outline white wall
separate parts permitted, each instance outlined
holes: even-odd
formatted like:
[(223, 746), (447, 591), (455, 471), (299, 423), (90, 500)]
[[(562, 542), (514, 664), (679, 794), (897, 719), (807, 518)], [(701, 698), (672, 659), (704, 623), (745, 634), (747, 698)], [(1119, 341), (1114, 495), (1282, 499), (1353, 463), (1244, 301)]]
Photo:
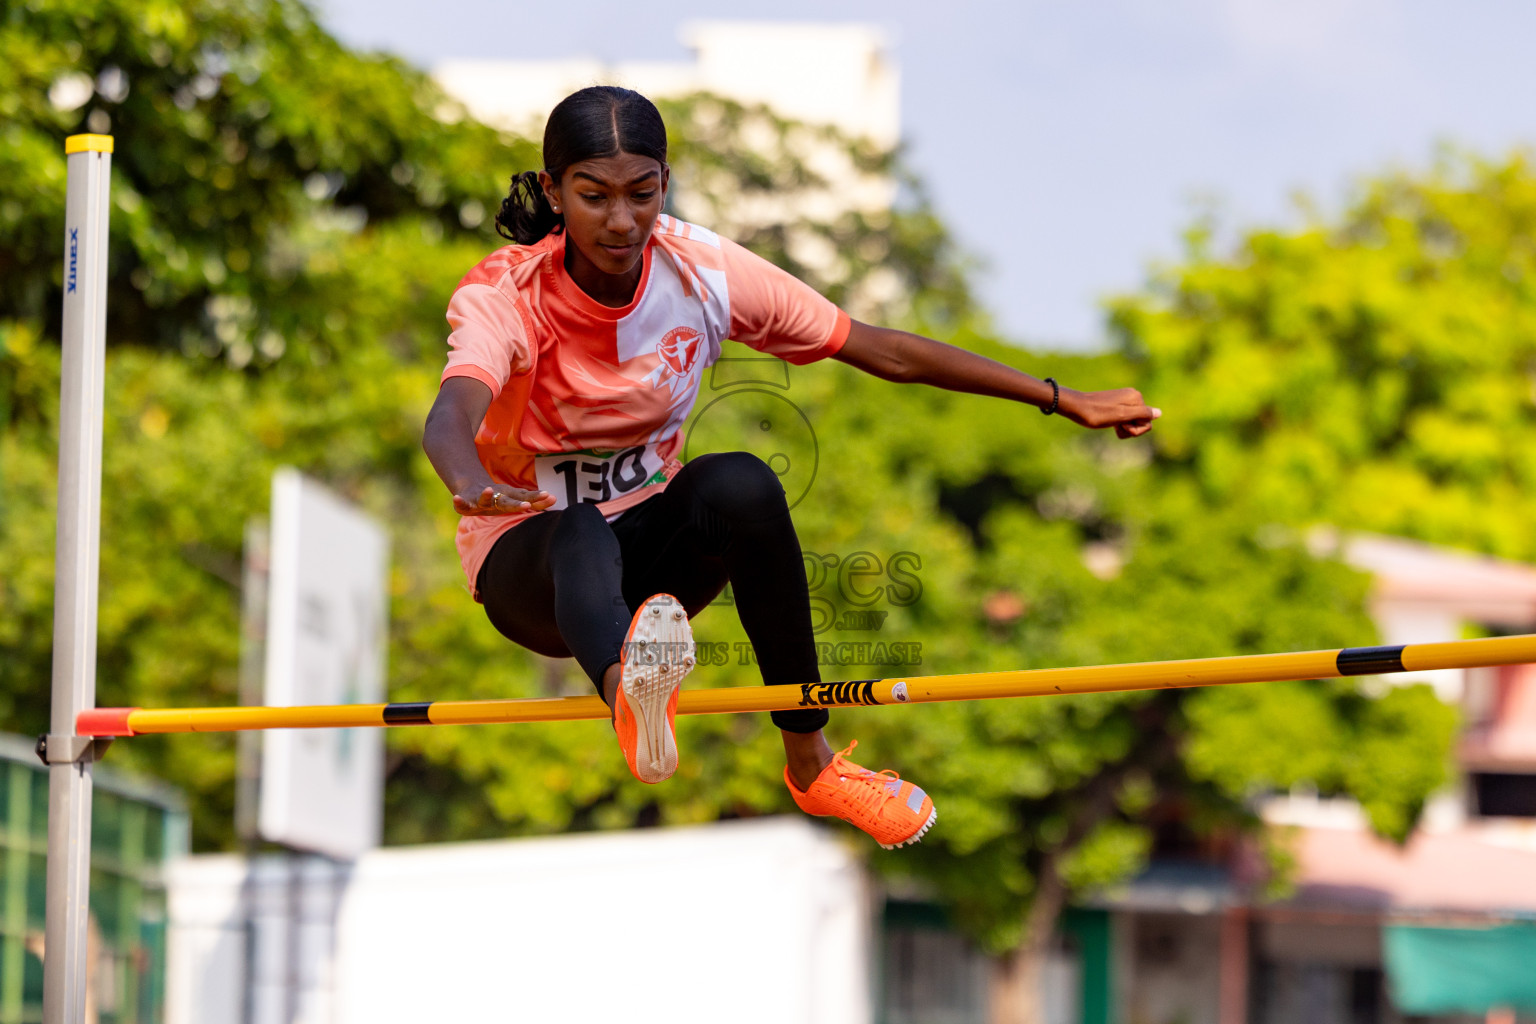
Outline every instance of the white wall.
[[(371, 851), (349, 871), (332, 874), (317, 864), (291, 893), (279, 860), (263, 859), (256, 868), (258, 1010), (254, 1024), (283, 1019), (291, 1006), (302, 1024), (416, 1024), (427, 1020), (526, 1021), (707, 1021), (860, 1024), (871, 1020), (870, 903), (860, 865), (833, 838), (806, 820), (765, 819), (705, 826)], [(239, 893), (248, 868), (238, 857), (190, 857), (170, 869), (170, 954), (168, 1024), (239, 1024), (245, 947)], [(307, 920), (296, 933), (280, 912), (294, 906)], [(331, 892), (336, 896), (333, 924), (324, 922)], [(286, 977), (303, 989), (297, 997), (281, 987)], [(300, 936), (299, 956), (293, 956), (288, 936)]]

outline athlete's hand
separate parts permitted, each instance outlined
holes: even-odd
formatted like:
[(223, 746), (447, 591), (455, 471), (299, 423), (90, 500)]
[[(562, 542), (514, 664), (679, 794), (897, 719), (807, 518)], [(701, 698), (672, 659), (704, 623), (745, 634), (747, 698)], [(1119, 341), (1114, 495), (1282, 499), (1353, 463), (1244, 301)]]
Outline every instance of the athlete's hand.
[(543, 511), (554, 505), (556, 499), (546, 492), (525, 490), (503, 485), (488, 485), (476, 492), (471, 488), (453, 495), (453, 503), (456, 511), (462, 516), (489, 516), (508, 515), (531, 511)]
[(1139, 436), (1150, 431), (1154, 420), (1161, 416), (1161, 410), (1146, 405), (1140, 392), (1132, 387), (1105, 391), (1082, 392), (1062, 387), (1057, 412), (1073, 422), (1090, 429), (1113, 428), (1120, 439)]

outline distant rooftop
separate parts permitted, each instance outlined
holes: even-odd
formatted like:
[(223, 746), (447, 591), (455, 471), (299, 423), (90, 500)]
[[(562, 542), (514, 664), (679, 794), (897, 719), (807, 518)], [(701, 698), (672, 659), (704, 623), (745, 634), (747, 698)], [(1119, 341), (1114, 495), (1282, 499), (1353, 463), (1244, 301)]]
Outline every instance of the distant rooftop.
[(1456, 605), (1465, 619), (1487, 625), (1527, 628), (1536, 623), (1536, 567), (1395, 537), (1356, 533), (1344, 539), (1343, 561), (1375, 577), (1377, 601), (1422, 602)]

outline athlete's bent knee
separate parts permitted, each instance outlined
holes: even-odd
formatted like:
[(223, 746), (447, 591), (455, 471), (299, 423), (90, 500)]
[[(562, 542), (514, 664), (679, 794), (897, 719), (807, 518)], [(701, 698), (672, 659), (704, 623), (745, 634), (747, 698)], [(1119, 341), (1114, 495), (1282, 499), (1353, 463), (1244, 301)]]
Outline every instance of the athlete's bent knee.
[(783, 487), (777, 475), (763, 460), (748, 452), (711, 453), (691, 461), (688, 468), (696, 468), (695, 485), (704, 501), (720, 515), (740, 521), (753, 521), (774, 517), (787, 511), (787, 501)]
[(551, 536), (551, 545), (586, 544), (599, 537), (611, 534), (611, 528), (597, 505), (584, 503), (551, 513), (543, 513), (559, 515), (560, 519)]

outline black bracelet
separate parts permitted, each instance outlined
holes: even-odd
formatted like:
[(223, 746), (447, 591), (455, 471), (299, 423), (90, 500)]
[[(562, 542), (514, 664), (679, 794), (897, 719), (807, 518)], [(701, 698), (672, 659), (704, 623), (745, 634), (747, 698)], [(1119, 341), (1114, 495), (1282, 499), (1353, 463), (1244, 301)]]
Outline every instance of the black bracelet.
[(1053, 387), (1053, 399), (1049, 406), (1041, 409), (1042, 415), (1050, 415), (1056, 412), (1059, 406), (1060, 392), (1060, 387), (1057, 381), (1052, 377), (1047, 377), (1043, 379)]

